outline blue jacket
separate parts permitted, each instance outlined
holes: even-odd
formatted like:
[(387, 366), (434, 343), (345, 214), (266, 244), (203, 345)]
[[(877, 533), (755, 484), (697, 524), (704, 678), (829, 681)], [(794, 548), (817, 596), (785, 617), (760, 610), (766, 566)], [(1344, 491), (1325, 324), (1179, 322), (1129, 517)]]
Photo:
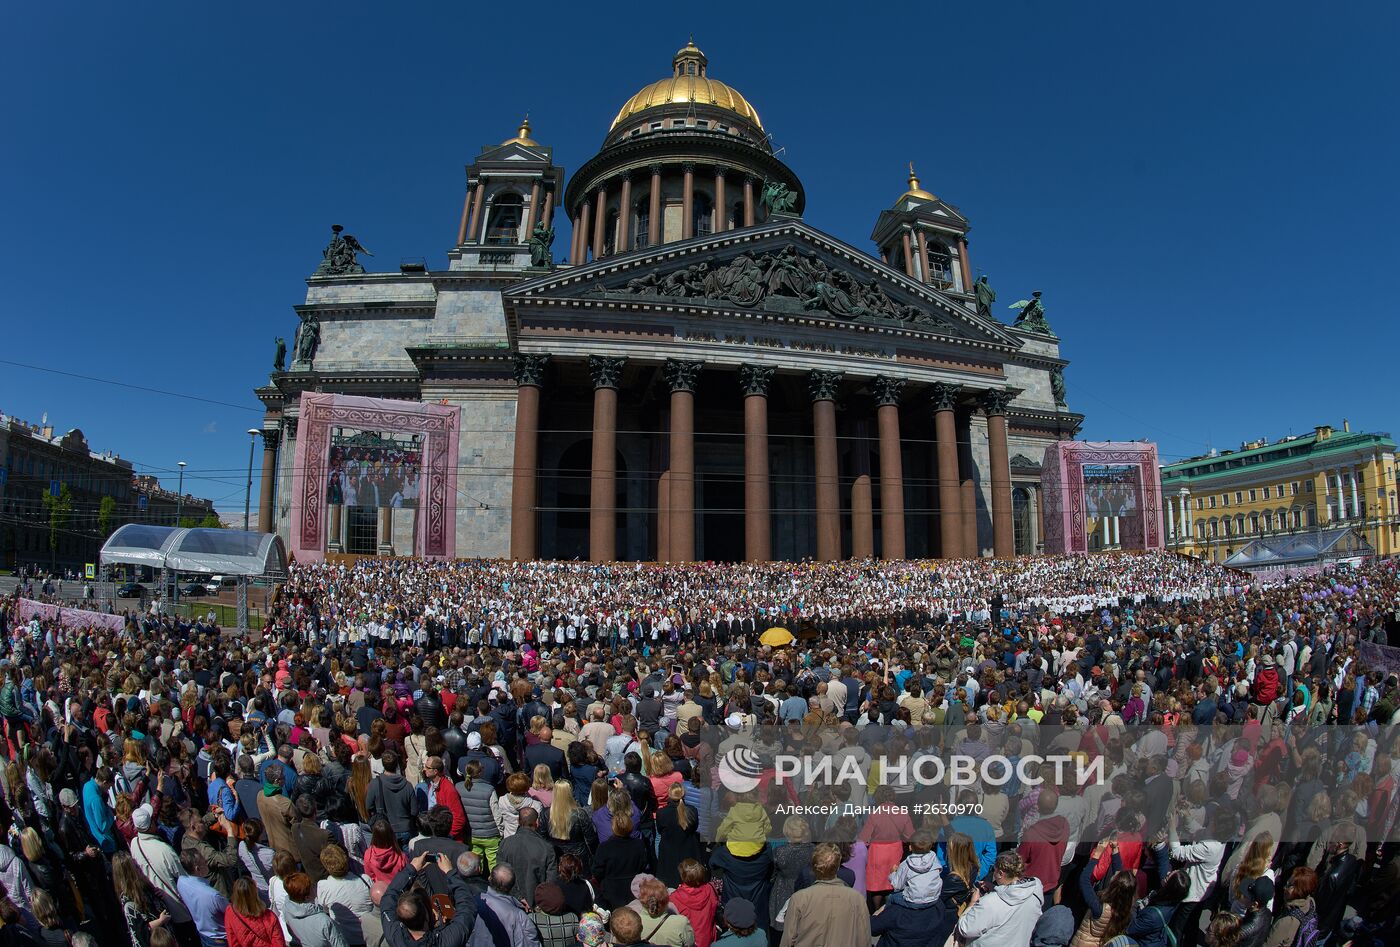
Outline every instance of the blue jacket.
[(113, 814), (106, 804), (96, 780), (89, 779), (83, 786), (82, 795), (84, 816), (89, 829), (103, 853), (109, 856), (114, 854), (117, 849), (115, 822)]
[(942, 864), (948, 864), (946, 850), (947, 836), (954, 832), (960, 832), (970, 837), (979, 860), (979, 880), (988, 877), (997, 856), (997, 847), (994, 829), (986, 819), (975, 815), (965, 815), (952, 818), (947, 829), (940, 836), (937, 849), (937, 853)]
[(924, 947), (928, 945), (940, 945), (944, 943), (957, 920), (956, 910), (950, 908), (945, 900), (940, 899), (925, 905), (915, 905), (899, 900), (890, 900), (879, 913), (870, 917), (871, 933), (880, 937), (877, 947)]

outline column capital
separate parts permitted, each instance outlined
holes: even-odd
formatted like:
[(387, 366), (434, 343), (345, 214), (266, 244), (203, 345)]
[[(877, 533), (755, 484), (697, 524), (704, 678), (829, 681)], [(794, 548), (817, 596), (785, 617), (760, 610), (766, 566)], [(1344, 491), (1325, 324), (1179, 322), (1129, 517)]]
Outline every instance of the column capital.
[(903, 378), (884, 376), (878, 376), (873, 380), (872, 387), (878, 405), (897, 405), (906, 382)]
[(956, 407), (963, 388), (959, 385), (944, 383), (934, 383), (930, 389), (930, 397), (935, 411), (951, 411)]
[(282, 426), (284, 430), (289, 438), (295, 440), (297, 435), (299, 420), (297, 417), (284, 417), (282, 421)]
[(545, 370), (550, 359), (550, 355), (546, 354), (516, 353), (514, 364), (514, 376), (518, 386), (530, 386), (541, 387), (543, 383)]
[(659, 176), (663, 170), (663, 164), (656, 163), (649, 165), (649, 172), (654, 176)]
[(672, 392), (694, 392), (697, 388), (700, 372), (704, 362), (673, 359), (667, 359), (663, 365), (662, 373)]
[(755, 175), (751, 174), (745, 174), (744, 178), (744, 182), (749, 185), (754, 185), (752, 184), (758, 183), (759, 179)]
[(988, 416), (1004, 416), (1009, 405), (1019, 392), (1015, 389), (990, 389), (982, 392), (980, 399), (982, 405)]
[(714, 167), (715, 174), (722, 177), (727, 175), (731, 169), (729, 166), (722, 164), (716, 164)]
[(820, 370), (812, 370), (809, 374), (808, 383), (811, 400), (815, 402), (824, 401), (834, 401), (844, 374), (839, 372)]
[(750, 365), (741, 365), (739, 371), (739, 380), (741, 388), (746, 396), (767, 396), (770, 383), (774, 373), (774, 368), (770, 366)]
[(263, 428), (259, 432), (263, 441), (264, 450), (276, 450), (281, 438), (281, 433), (278, 429), (272, 428)]
[(624, 357), (588, 356), (589, 369), (595, 389), (616, 389), (619, 385), (623, 368), (626, 360)]
[(682, 165), (682, 171), (688, 173), (693, 173), (696, 167), (695, 162), (686, 161)]

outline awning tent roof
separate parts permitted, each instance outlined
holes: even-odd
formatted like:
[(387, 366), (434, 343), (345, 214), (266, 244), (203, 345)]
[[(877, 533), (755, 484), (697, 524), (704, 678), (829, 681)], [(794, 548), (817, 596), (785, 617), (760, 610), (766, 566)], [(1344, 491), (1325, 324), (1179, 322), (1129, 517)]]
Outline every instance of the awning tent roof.
[(116, 530), (103, 545), (100, 555), (102, 563), (125, 563), (190, 572), (239, 576), (280, 576), (286, 573), (286, 552), (279, 535), (228, 529), (180, 528), (128, 523)]
[(1296, 535), (1264, 537), (1251, 542), (1225, 560), (1224, 565), (1234, 568), (1248, 569), (1252, 567), (1298, 565), (1322, 560), (1374, 555), (1374, 549), (1364, 537), (1349, 526)]

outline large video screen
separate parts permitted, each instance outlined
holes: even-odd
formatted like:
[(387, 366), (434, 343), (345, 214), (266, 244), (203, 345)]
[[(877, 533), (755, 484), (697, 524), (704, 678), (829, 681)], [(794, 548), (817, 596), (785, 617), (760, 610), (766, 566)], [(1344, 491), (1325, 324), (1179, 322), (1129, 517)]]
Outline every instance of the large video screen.
[(328, 503), (348, 506), (405, 508), (416, 507), (420, 487), (422, 451), (420, 436), (382, 433), (339, 428), (332, 431), (328, 467)]
[(1126, 515), (1136, 510), (1139, 469), (1136, 465), (1086, 465), (1082, 468), (1084, 483), (1085, 509), (1089, 517), (1098, 518)]

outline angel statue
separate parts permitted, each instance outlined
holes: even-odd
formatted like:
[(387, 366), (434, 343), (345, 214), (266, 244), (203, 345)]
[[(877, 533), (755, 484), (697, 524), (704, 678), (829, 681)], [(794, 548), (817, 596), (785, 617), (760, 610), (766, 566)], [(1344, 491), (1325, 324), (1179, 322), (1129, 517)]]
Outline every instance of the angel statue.
[(786, 214), (791, 213), (795, 205), (797, 196), (786, 184), (776, 181), (769, 181), (765, 179), (761, 192), (760, 203), (766, 210), (770, 218), (775, 214)]
[(1030, 300), (1023, 299), (1011, 304), (1010, 309), (1020, 311), (1013, 325), (1028, 330), (1053, 335), (1054, 333), (1045, 318), (1045, 312), (1041, 300), (1042, 292), (1034, 291)]
[(356, 259), (357, 254), (373, 256), (353, 235), (346, 234), (342, 235), (344, 229), (342, 225), (337, 224), (332, 226), (333, 238), (323, 252), (323, 259), (314, 276), (330, 276), (363, 274), (365, 270)]

